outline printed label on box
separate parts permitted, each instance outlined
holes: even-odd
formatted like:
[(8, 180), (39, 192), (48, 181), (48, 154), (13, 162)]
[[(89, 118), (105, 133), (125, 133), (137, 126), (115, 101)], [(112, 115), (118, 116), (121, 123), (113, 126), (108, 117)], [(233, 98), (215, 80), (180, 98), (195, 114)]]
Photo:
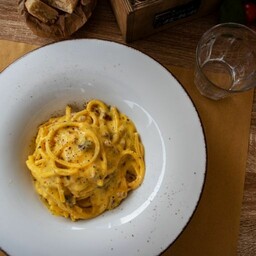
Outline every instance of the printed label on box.
[(172, 8), (160, 13), (156, 14), (154, 19), (153, 26), (155, 28), (157, 28), (164, 25), (169, 23), (180, 19), (185, 18), (194, 14), (197, 12), (200, 6), (201, 2), (201, 0), (194, 0), (190, 2), (189, 3)]

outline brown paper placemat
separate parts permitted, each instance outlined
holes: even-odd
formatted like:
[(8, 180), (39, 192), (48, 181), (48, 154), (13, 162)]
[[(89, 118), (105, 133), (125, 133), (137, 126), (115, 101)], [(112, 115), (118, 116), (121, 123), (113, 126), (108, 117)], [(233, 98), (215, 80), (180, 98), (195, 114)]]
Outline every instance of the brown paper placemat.
[[(196, 211), (188, 225), (173, 245), (164, 252), (163, 255), (182, 256), (231, 256), (236, 255), (237, 242), (239, 230), (240, 210), (242, 201), (244, 180), (247, 156), (252, 103), (253, 99), (253, 91), (234, 96), (217, 102), (208, 99), (200, 95), (196, 89), (193, 82), (193, 70), (171, 66), (168, 68), (186, 89), (193, 101), (199, 113), (204, 127), (207, 144), (208, 156), (208, 162), (206, 180), (202, 197)], [(37, 46), (0, 40), (0, 71), (9, 64), (25, 53), (37, 48)]]
[(0, 72), (10, 64), (17, 59), (22, 56), (26, 53), (29, 52), (34, 49), (38, 48), (38, 46), (15, 42), (3, 40), (0, 40)]
[(180, 256), (232, 256), (237, 255), (237, 243), (239, 231), (240, 217), (240, 212), (242, 200), (248, 148), (251, 114), (253, 98), (253, 91), (246, 92), (220, 101), (214, 101), (202, 96), (195, 87), (193, 80), (194, 74), (193, 70), (174, 67), (169, 67), (169, 69), (177, 78), (186, 89), (191, 97), (200, 115), (205, 132), (208, 155), (208, 162), (206, 180), (204, 190), (198, 207), (191, 221), (185, 230), (168, 251), (163, 254), (165, 256), (169, 255)]

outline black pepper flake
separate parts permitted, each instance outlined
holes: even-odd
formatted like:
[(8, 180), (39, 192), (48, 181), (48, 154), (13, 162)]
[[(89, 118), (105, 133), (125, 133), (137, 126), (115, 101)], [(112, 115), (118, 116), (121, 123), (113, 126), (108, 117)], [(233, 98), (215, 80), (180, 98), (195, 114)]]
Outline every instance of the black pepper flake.
[(104, 120), (108, 121), (112, 121), (112, 117), (106, 113), (104, 113), (104, 117), (103, 115)]

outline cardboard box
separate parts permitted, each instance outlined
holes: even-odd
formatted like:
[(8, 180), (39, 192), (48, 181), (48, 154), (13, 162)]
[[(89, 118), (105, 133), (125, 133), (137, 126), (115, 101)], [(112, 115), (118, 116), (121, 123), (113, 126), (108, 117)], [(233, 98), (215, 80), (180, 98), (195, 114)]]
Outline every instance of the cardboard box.
[(220, 0), (110, 0), (112, 7), (124, 39), (127, 43), (144, 37), (179, 23), (187, 21), (210, 13), (217, 9), (222, 1)]

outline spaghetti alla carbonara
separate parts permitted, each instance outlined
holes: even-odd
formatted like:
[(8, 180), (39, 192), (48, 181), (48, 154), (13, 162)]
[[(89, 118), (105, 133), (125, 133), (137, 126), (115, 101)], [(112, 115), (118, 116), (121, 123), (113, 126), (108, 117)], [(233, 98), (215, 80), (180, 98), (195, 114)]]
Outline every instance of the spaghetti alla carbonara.
[(133, 122), (124, 114), (119, 112), (117, 108), (108, 106), (99, 100), (91, 100), (86, 105), (85, 109), (79, 112), (72, 113), (71, 108), (67, 106), (64, 116), (53, 118), (40, 126), (35, 143), (35, 150), (31, 156), (30, 154), (26, 163), (34, 179), (35, 189), (51, 212), (55, 215), (63, 216), (69, 218), (73, 221), (80, 219), (87, 219), (95, 217), (107, 210), (117, 207), (127, 196), (129, 191), (136, 189), (143, 181), (145, 169), (144, 158), (144, 148), (141, 142), (139, 135)]

